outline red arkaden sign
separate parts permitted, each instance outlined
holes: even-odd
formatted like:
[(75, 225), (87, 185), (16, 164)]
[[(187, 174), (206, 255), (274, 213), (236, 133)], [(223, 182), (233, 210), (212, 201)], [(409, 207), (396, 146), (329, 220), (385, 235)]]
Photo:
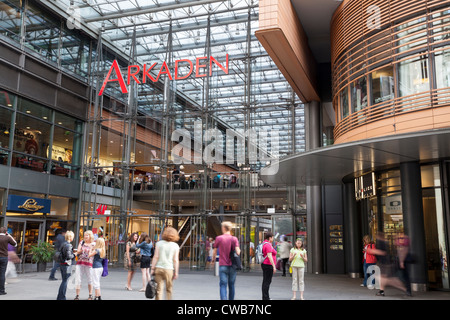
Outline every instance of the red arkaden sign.
[[(112, 65), (104, 81), (98, 96), (103, 94), (105, 88), (108, 82), (119, 82), (122, 93), (128, 93), (126, 84), (129, 86), (132, 80), (139, 84), (144, 84), (149, 79), (154, 82), (158, 82), (160, 75), (165, 74), (171, 80), (183, 80), (194, 74), (196, 78), (205, 77), (207, 76), (206, 69), (209, 63), (209, 74), (211, 77), (213, 63), (217, 65), (226, 75), (229, 71), (229, 61), (228, 54), (226, 54), (226, 61), (225, 66), (221, 65), (213, 56), (196, 58), (194, 62), (187, 59), (175, 60), (174, 71), (172, 75), (169, 68), (165, 60), (163, 63), (156, 78), (153, 77), (150, 73), (153, 68), (158, 64), (156, 62), (151, 65), (144, 64), (142, 70), (139, 65), (132, 65), (128, 66), (127, 81), (125, 85), (125, 80), (120, 70), (117, 60), (114, 60)], [(186, 66), (186, 63), (189, 67), (189, 72), (180, 76), (179, 71), (180, 66)], [(110, 79), (113, 69), (118, 77), (116, 78)], [(142, 74), (141, 80), (137, 77), (141, 72)]]

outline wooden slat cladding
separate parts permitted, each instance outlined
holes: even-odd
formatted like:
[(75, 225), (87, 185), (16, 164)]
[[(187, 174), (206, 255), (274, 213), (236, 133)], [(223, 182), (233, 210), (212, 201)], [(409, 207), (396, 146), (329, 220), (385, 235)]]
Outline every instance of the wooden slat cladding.
[(307, 102), (320, 99), (317, 93), (316, 63), (308, 44), (308, 39), (293, 7), (290, 0), (261, 0), (259, 3), (259, 29), (254, 33), (277, 66), (303, 102)]
[[(450, 47), (449, 31), (450, 27), (450, 0), (346, 0), (339, 7), (332, 18), (331, 27), (332, 86), (333, 104), (336, 111), (335, 143), (345, 142), (391, 134), (442, 128), (445, 122), (442, 117), (448, 120), (450, 104), (450, 88), (436, 88), (433, 65), (428, 65), (429, 90), (406, 96), (400, 96), (397, 85), (399, 81), (397, 72), (401, 64), (413, 58), (425, 57), (429, 63), (434, 62), (434, 54)], [(381, 102), (372, 101), (371, 74), (386, 67), (392, 67), (395, 90), (393, 99)], [(364, 76), (367, 81), (367, 105), (361, 110), (352, 112), (350, 85)], [(341, 120), (340, 95), (348, 89), (349, 115)], [(379, 17), (377, 29), (370, 27), (376, 17)], [(427, 115), (420, 124), (418, 114)], [(371, 6), (380, 12), (368, 10)], [(444, 108), (437, 113), (437, 108)]]

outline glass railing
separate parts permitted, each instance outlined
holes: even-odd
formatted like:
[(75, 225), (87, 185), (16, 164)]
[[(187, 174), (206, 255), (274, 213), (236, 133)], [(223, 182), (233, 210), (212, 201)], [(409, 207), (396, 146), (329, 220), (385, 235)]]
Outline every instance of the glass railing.
[[(165, 190), (181, 191), (202, 190), (205, 186), (209, 189), (224, 190), (235, 190), (246, 184), (250, 183), (250, 188), (270, 188), (270, 186), (264, 183), (259, 177), (257, 172), (253, 172), (242, 174), (238, 172), (213, 172), (205, 176), (205, 175), (199, 172), (193, 173), (171, 173), (164, 177), (160, 174), (150, 173), (134, 175), (134, 179), (130, 176), (129, 188), (136, 192), (145, 192), (159, 190), (163, 189), (165, 184)], [(89, 183), (100, 186), (119, 189), (123, 189), (123, 175), (118, 171), (112, 172), (103, 168), (99, 168), (84, 175), (84, 180)]]
[(0, 147), (0, 165), (7, 165), (8, 162), (9, 150), (5, 149)]
[[(49, 174), (65, 177), (73, 179), (80, 179), (80, 170), (79, 166), (74, 166), (67, 163), (55, 161), (49, 161), (48, 159), (24, 153), (14, 152), (12, 156), (12, 166), (15, 167), (39, 172)], [(0, 150), (0, 164), (7, 164), (7, 154), (3, 154), (3, 163), (1, 163), (2, 159), (2, 155), (1, 152), (6, 150)]]

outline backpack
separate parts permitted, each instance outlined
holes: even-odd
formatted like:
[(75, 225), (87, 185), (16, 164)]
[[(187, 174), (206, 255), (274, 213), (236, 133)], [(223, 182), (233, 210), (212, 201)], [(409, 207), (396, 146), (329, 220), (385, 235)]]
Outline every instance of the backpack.
[(217, 183), (221, 181), (220, 180), (219, 176), (215, 176), (213, 180), (213, 182)]
[(231, 182), (234, 183), (236, 183), (237, 179), (235, 175), (234, 174), (231, 178)]
[(263, 261), (267, 258), (267, 254), (265, 257), (263, 254), (263, 247), (264, 243), (262, 243), (258, 245), (257, 250), (257, 256), (259, 263), (261, 263), (262, 265)]
[(64, 263), (66, 261), (64, 251), (64, 247), (65, 249), (66, 244), (63, 244), (60, 249), (55, 251), (53, 258), (54, 261), (58, 263)]
[(235, 246), (234, 241), (231, 246), (230, 255), (230, 259), (232, 263), (232, 268), (235, 270), (242, 270), (242, 263), (240, 257), (235, 251)]

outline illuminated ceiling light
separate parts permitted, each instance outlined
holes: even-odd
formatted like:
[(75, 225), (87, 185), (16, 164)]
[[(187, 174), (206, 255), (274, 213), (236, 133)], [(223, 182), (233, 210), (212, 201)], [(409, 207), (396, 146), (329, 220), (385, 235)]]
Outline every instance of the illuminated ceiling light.
[(29, 110), (27, 110), (26, 113), (29, 114), (32, 112)]

